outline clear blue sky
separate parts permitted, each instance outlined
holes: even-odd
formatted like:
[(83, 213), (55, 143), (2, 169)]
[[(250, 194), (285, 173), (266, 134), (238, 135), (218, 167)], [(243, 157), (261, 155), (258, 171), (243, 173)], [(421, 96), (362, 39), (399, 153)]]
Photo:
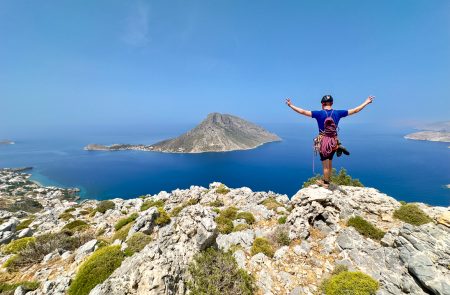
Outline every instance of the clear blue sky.
[(376, 100), (367, 112), (361, 113), (355, 122), (382, 120), (398, 124), (449, 119), (450, 99), (450, 0), (397, 0), (375, 1), (348, 0), (330, 1), (211, 1), (124, 1), (120, 0), (90, 1), (34, 1), (0, 0), (0, 131), (51, 125), (66, 125), (165, 122), (197, 122), (213, 111), (235, 114), (256, 122), (297, 122), (301, 119), (284, 104), (284, 97), (292, 97), (294, 104), (309, 109), (318, 108), (320, 99), (324, 94), (333, 94), (336, 108), (349, 108), (358, 105), (369, 95), (376, 95)]

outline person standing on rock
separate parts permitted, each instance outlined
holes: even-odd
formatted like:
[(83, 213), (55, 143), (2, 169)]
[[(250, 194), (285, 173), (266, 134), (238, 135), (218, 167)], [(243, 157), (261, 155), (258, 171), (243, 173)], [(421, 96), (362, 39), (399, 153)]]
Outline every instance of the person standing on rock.
[(324, 95), (321, 101), (322, 110), (311, 111), (300, 108), (293, 105), (290, 98), (286, 98), (286, 104), (292, 109), (298, 113), (308, 117), (311, 117), (317, 120), (319, 131), (319, 135), (314, 140), (314, 150), (319, 153), (323, 168), (323, 180), (319, 181), (319, 184), (326, 187), (330, 184), (332, 169), (332, 160), (335, 153), (339, 156), (343, 153), (348, 156), (349, 153), (340, 143), (337, 137), (337, 127), (340, 119), (344, 117), (358, 113), (368, 105), (373, 102), (374, 96), (369, 96), (362, 104), (355, 108), (347, 110), (336, 110), (332, 109), (333, 101), (333, 97), (330, 95)]

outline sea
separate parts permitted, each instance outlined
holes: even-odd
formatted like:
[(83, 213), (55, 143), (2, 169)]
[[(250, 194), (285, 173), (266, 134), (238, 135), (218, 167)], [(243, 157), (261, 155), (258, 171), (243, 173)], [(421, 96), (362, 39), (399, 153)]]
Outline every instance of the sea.
[[(316, 125), (311, 124), (293, 123), (260, 124), (265, 128), (279, 135), (283, 141), (265, 144), (251, 150), (211, 153), (186, 154), (134, 151), (86, 151), (82, 148), (90, 143), (107, 144), (120, 143), (141, 144), (151, 144), (164, 139), (175, 137), (195, 126), (195, 124), (173, 124), (169, 126), (144, 125), (140, 126), (92, 126), (80, 128), (61, 128), (57, 130), (44, 130), (10, 138), (17, 143), (13, 145), (0, 145), (0, 167), (16, 167), (33, 166), (31, 179), (47, 186), (76, 187), (81, 190), (79, 197), (99, 200), (119, 197), (125, 199), (177, 189), (186, 189), (193, 185), (208, 187), (210, 183), (217, 181), (233, 188), (248, 187), (255, 191), (271, 191), (292, 197), (307, 179), (321, 172), (321, 162), (312, 152), (312, 139), (316, 134)], [(367, 187), (373, 187), (394, 198), (408, 202), (421, 202), (436, 206), (450, 206), (450, 189), (445, 186), (450, 183), (450, 161), (448, 143), (407, 140), (403, 136), (415, 130), (400, 127), (350, 124), (339, 129), (340, 139), (352, 154), (334, 159), (333, 166), (338, 169), (345, 168), (352, 177), (357, 178)]]

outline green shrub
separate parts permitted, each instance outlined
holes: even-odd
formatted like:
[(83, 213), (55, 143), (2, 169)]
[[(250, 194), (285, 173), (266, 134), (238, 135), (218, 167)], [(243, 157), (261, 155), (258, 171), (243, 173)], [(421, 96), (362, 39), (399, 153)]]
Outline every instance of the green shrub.
[(105, 201), (101, 201), (97, 206), (96, 211), (101, 213), (105, 213), (106, 211), (110, 209), (114, 209), (115, 207), (115, 203), (113, 201), (107, 200), (103, 200)]
[(162, 207), (158, 207), (158, 209), (157, 209), (159, 214), (157, 218), (155, 220), (155, 224), (161, 226), (169, 223), (171, 219), (169, 215)]
[(127, 217), (119, 219), (117, 222), (114, 227), (116, 231), (121, 229), (124, 226), (134, 221), (138, 218), (139, 215), (136, 213), (134, 213)]
[(220, 215), (215, 218), (215, 222), (217, 223), (217, 229), (220, 233), (224, 234), (228, 234), (232, 232), (234, 227), (233, 224), (232, 220), (221, 215)]
[(140, 210), (143, 211), (144, 211), (152, 207), (163, 207), (164, 205), (164, 201), (162, 200), (156, 200), (151, 199), (144, 201), (144, 202), (141, 206)]
[(254, 240), (251, 250), (251, 254), (252, 256), (258, 253), (263, 253), (267, 256), (269, 257), (273, 257), (275, 251), (272, 245), (267, 239), (260, 237)]
[(250, 228), (251, 227), (247, 224), (239, 224), (235, 226), (232, 230), (234, 232), (242, 231)]
[(187, 285), (192, 295), (233, 295), (237, 294), (244, 295), (253, 295), (256, 289), (253, 277), (243, 270), (239, 268), (231, 252), (225, 252), (209, 248), (195, 255), (193, 260), (188, 267), (192, 278)]
[[(363, 184), (358, 180), (360, 179), (354, 179), (349, 175), (347, 173), (346, 169), (342, 168), (340, 169), (339, 173), (336, 172), (338, 171), (334, 168), (332, 168), (331, 182), (338, 185), (352, 186), (359, 187), (363, 187)], [(322, 177), (319, 173), (317, 175), (313, 177), (308, 179), (303, 185), (303, 188), (307, 187), (314, 184), (319, 180), (323, 178)]]
[(64, 251), (73, 251), (93, 238), (93, 237), (90, 233), (76, 232), (72, 234), (68, 231), (63, 231), (65, 232), (52, 233), (40, 235), (35, 237), (35, 241), (27, 244), (25, 248), (21, 249), (17, 255), (15, 255), (5, 263), (4, 267), (5, 267), (10, 271), (15, 271), (23, 267), (39, 263), (44, 257), (46, 255), (57, 249)]
[(276, 243), (281, 246), (287, 246), (290, 244), (290, 240), (288, 231), (287, 229), (283, 227), (276, 230), (274, 234), (275, 240)]
[(91, 213), (92, 211), (85, 210), (81, 210), (79, 213), (82, 215), (86, 215)]
[(229, 219), (234, 220), (236, 219), (237, 215), (238, 208), (232, 206), (220, 211), (220, 213), (219, 214), (224, 217)]
[(216, 189), (215, 192), (219, 194), (224, 194), (224, 195), (230, 192), (230, 188), (229, 190), (224, 184), (220, 184)]
[(255, 221), (255, 219), (252, 213), (248, 212), (239, 212), (236, 217), (236, 219), (242, 219), (246, 220), (247, 224), (253, 224)]
[(219, 214), (220, 213), (220, 209), (216, 208), (213, 208), (212, 211)]
[(276, 197), (270, 196), (264, 200), (261, 204), (265, 206), (266, 208), (271, 210), (275, 210), (279, 207), (283, 207), (283, 205), (274, 198)]
[(6, 268), (9, 271), (13, 271), (17, 269), (15, 266), (17, 261), (21, 258), (21, 256), (17, 254), (10, 257), (3, 263), (2, 267)]
[(282, 216), (278, 218), (278, 224), (285, 224), (287, 219), (287, 216)]
[(70, 219), (74, 219), (75, 217), (70, 213), (66, 212), (61, 214), (60, 214), (58, 218), (59, 219), (61, 219), (65, 221), (69, 221)]
[(366, 237), (377, 240), (381, 240), (385, 234), (385, 232), (379, 229), (366, 220), (359, 216), (354, 216), (356, 217), (352, 217), (348, 220), (347, 225), (350, 226), (354, 227), (359, 233)]
[(74, 207), (72, 207), (67, 209), (63, 212), (65, 213), (69, 213), (72, 212), (76, 210)]
[(174, 217), (178, 216), (181, 211), (185, 208), (185, 207), (181, 205), (176, 207), (175, 207), (171, 210), (170, 215), (170, 216)]
[(379, 283), (375, 280), (366, 274), (359, 272), (341, 271), (340, 273), (333, 275), (328, 279), (324, 281), (322, 285), (322, 289), (326, 295), (346, 295), (350, 294), (361, 295), (365, 294), (370, 295), (375, 295), (379, 287)]
[(408, 203), (405, 201), (400, 201), (398, 202), (402, 205), (406, 205)]
[(152, 238), (150, 236), (140, 232), (136, 232), (138, 233), (135, 233), (130, 237), (126, 243), (127, 247), (124, 252), (126, 256), (131, 256), (135, 253), (141, 251), (147, 244), (151, 242)]
[(2, 252), (6, 254), (17, 254), (21, 251), (26, 248), (26, 246), (30, 243), (34, 243), (36, 239), (33, 237), (25, 237), (23, 238), (11, 241), (10, 243), (2, 247)]
[(112, 237), (112, 241), (114, 241), (118, 239), (122, 241), (125, 241), (128, 235), (129, 231), (131, 228), (133, 224), (134, 223), (129, 223), (121, 228), (117, 231), (116, 231)]
[(113, 272), (113, 271), (119, 267), (124, 259), (124, 255), (120, 250), (120, 246), (107, 246), (99, 249), (92, 254), (86, 261), (82, 263), (75, 277), (68, 290), (68, 295), (87, 295), (94, 287), (107, 279)]
[(14, 283), (7, 283), (1, 282), (0, 285), (0, 294), (5, 295), (14, 294), (16, 288), (20, 286), (27, 292), (36, 290), (39, 287), (40, 283), (36, 281), (22, 281), (24, 282)]
[(16, 231), (19, 231), (24, 229), (28, 227), (29, 227), (29, 225), (33, 222), (34, 218), (29, 218), (31, 219), (27, 219), (23, 221), (19, 224), (16, 227)]
[(393, 216), (396, 218), (401, 220), (407, 223), (418, 226), (424, 224), (431, 222), (432, 222), (432, 219), (425, 213), (415, 204), (405, 204), (395, 211), (394, 212)]
[(209, 206), (216, 207), (220, 207), (224, 206), (224, 204), (221, 200), (217, 199), (216, 200), (208, 203)]
[(63, 227), (63, 230), (68, 230), (72, 232), (79, 231), (81, 231), (87, 229), (89, 226), (85, 221), (81, 220), (75, 220), (67, 224)]

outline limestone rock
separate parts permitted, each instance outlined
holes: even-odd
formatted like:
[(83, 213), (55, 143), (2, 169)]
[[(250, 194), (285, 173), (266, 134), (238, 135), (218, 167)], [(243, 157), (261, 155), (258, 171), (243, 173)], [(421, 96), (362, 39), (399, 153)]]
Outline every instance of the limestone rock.
[(149, 244), (140, 252), (125, 260), (119, 268), (103, 283), (97, 286), (91, 291), (90, 295), (109, 294), (184, 294), (186, 291), (185, 281), (187, 278), (186, 270), (189, 262), (196, 253), (212, 244), (216, 236), (216, 225), (213, 219), (212, 211), (200, 205), (195, 205), (187, 208), (181, 212), (175, 222), (171, 223), (167, 226), (160, 228), (157, 239)]

